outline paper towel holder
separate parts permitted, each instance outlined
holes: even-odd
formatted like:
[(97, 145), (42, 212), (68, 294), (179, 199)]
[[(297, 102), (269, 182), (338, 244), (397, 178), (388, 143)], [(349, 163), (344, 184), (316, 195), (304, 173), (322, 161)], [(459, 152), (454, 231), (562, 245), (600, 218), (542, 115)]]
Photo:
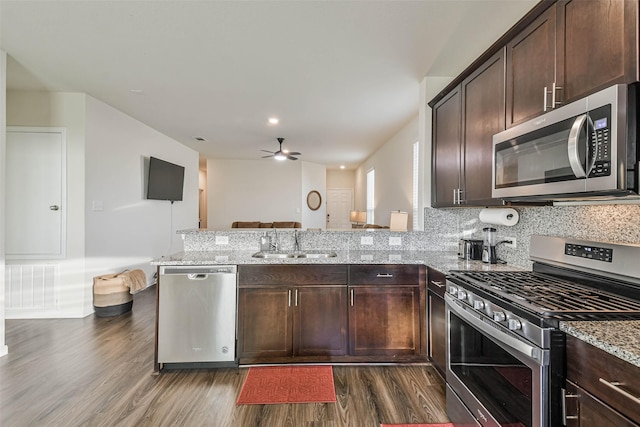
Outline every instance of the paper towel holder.
[(480, 221), (484, 223), (491, 224), (509, 226), (513, 226), (517, 224), (519, 220), (519, 214), (515, 209), (511, 208), (501, 208), (487, 209), (485, 208), (480, 211), (479, 217)]

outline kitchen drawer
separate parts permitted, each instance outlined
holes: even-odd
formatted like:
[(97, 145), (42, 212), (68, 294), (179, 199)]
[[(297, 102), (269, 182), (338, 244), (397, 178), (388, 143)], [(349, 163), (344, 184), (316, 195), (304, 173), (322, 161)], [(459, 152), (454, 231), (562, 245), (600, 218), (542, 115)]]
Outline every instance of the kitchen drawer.
[(312, 285), (347, 285), (347, 265), (303, 265), (297, 264), (295, 265), (240, 265), (238, 268), (238, 283), (239, 287), (248, 286), (273, 285), (297, 286)]
[(566, 427), (592, 427), (596, 426), (611, 427), (638, 427), (638, 424), (634, 423), (627, 418), (603, 403), (585, 390), (569, 381), (567, 381), (566, 388)]
[(567, 336), (567, 379), (579, 386), (635, 422), (640, 422), (640, 375), (640, 368), (635, 366), (572, 336)]
[(378, 286), (383, 285), (419, 285), (419, 265), (350, 265), (350, 274), (349, 285), (373, 285)]
[(442, 298), (443, 298), (446, 290), (446, 275), (439, 271), (428, 267), (427, 276), (427, 282), (428, 290)]

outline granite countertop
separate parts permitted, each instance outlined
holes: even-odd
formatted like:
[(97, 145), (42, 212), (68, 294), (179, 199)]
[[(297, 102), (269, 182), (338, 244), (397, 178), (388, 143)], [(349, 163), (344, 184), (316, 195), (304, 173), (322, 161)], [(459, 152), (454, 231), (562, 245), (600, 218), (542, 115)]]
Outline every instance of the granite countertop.
[(334, 251), (338, 256), (327, 258), (303, 258), (269, 259), (253, 258), (252, 254), (256, 251), (238, 250), (214, 250), (212, 251), (186, 251), (153, 260), (150, 264), (159, 266), (166, 265), (201, 265), (232, 264), (236, 265), (249, 264), (421, 264), (426, 265), (446, 274), (453, 270), (490, 271), (504, 271), (523, 270), (521, 268), (505, 264), (486, 264), (479, 261), (467, 261), (459, 259), (456, 252), (431, 251), (405, 251), (401, 250), (395, 251), (378, 250), (364, 251)]
[(560, 323), (560, 329), (566, 333), (590, 344), (640, 368), (640, 335), (638, 332), (640, 329), (640, 320), (623, 320), (621, 321), (569, 321)]

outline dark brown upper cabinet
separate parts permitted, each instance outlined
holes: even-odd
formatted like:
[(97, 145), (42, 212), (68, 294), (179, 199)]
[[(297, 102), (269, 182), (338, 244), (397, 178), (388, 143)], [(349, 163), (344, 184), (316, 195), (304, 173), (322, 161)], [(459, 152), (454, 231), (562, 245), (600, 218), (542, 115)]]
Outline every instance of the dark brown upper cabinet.
[(504, 76), (504, 51), (500, 51), (479, 67), (460, 84), (435, 105), (433, 111), (433, 154), (432, 207), (468, 206), (481, 206), (501, 204), (503, 202), (491, 198), (492, 179), (492, 138), (494, 134), (505, 129)]
[(599, 1), (561, 0), (544, 11), (530, 24), (506, 43), (506, 97), (507, 101), (506, 116), (507, 127), (526, 121), (550, 110), (614, 84), (635, 82), (638, 78), (638, 3), (634, 1)]

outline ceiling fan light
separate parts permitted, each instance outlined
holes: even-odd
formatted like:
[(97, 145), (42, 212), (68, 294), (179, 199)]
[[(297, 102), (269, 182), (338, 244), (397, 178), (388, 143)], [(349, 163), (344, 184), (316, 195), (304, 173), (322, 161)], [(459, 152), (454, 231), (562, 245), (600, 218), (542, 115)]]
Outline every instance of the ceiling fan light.
[(287, 159), (287, 156), (281, 153), (277, 153), (279, 154), (274, 155), (274, 159), (281, 161)]

